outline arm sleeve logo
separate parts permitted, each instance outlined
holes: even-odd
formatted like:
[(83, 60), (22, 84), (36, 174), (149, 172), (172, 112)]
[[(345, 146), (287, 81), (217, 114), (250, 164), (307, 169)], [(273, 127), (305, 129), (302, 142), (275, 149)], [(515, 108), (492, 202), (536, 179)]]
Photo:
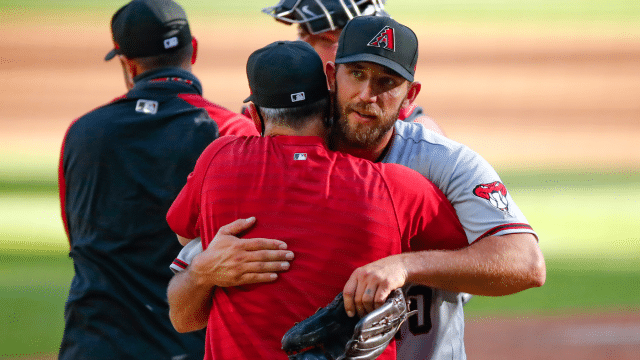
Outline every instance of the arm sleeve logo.
[(473, 191), (473, 194), (481, 198), (488, 200), (492, 206), (493, 206), (504, 212), (508, 212), (508, 208), (507, 191), (506, 187), (500, 181), (494, 181), (496, 182), (485, 184), (481, 184), (476, 186)]

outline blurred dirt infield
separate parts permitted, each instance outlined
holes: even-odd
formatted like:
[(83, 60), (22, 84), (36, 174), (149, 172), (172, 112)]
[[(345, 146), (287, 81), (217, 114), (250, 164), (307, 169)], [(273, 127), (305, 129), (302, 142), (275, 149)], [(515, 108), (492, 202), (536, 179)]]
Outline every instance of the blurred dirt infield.
[[(409, 23), (420, 39), (420, 58), (416, 78), (423, 83), (418, 101), (451, 137), (472, 147), (498, 168), (640, 168), (640, 38), (622, 33), (598, 37), (536, 35), (527, 33), (491, 35), (445, 27), (431, 28)], [(0, 43), (0, 141), (4, 152), (39, 154), (55, 162), (64, 131), (74, 118), (124, 93), (124, 86), (118, 61), (107, 63), (102, 60), (111, 47), (108, 25), (77, 21), (71, 24), (36, 23), (2, 24), (3, 39)], [(637, 359), (640, 352), (640, 314), (624, 314), (470, 319), (467, 325), (466, 340), (469, 359)], [(244, 69), (246, 59), (252, 51), (273, 41), (294, 39), (295, 29), (266, 22), (256, 25), (195, 23), (191, 30), (200, 42), (200, 55), (193, 72), (203, 81), (205, 97), (237, 112), (248, 93)]]
[[(593, 168), (623, 166), (639, 167), (640, 155), (637, 145), (640, 128), (640, 38), (636, 35), (620, 34), (596, 37), (537, 35), (529, 33), (495, 35), (485, 30), (479, 34), (454, 28), (430, 28), (410, 23), (420, 38), (420, 57), (416, 77), (423, 85), (417, 102), (442, 126), (450, 137), (475, 149), (497, 167), (574, 167), (578, 165)], [(44, 22), (3, 25), (3, 39), (0, 43), (0, 100), (0, 140), (20, 151), (56, 151), (69, 121), (125, 92), (118, 61), (106, 62), (102, 60), (112, 45), (107, 26), (93, 22), (65, 24)], [(200, 55), (193, 71), (203, 80), (205, 97), (237, 112), (248, 93), (245, 75), (245, 60), (252, 51), (275, 40), (295, 38), (294, 27), (279, 26), (268, 19), (256, 25), (195, 23), (192, 32), (200, 41)]]

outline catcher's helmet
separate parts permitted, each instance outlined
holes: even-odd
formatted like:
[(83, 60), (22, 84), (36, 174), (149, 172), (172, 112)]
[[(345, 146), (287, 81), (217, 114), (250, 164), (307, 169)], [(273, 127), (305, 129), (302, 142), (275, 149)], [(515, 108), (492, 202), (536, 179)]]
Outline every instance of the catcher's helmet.
[(262, 12), (272, 16), (279, 21), (288, 24), (300, 24), (305, 26), (309, 33), (314, 34), (318, 34), (326, 31), (340, 29), (344, 27), (348, 21), (354, 17), (362, 15), (372, 15), (389, 17), (389, 15), (384, 9), (384, 4), (385, 0), (282, 0), (276, 5), (262, 9)]

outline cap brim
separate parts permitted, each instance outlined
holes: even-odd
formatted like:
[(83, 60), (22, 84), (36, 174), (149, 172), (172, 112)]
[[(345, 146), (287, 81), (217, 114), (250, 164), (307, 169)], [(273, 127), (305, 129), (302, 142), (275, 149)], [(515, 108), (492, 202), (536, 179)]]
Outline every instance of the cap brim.
[(336, 59), (335, 63), (340, 64), (358, 62), (364, 61), (365, 62), (370, 62), (378, 64), (387, 67), (396, 72), (401, 76), (410, 82), (414, 82), (414, 75), (408, 72), (405, 68), (393, 61), (385, 57), (373, 54), (359, 54), (343, 57), (339, 59)]
[(117, 49), (113, 48), (105, 57), (104, 60), (107, 61), (108, 61), (115, 57), (118, 53)]

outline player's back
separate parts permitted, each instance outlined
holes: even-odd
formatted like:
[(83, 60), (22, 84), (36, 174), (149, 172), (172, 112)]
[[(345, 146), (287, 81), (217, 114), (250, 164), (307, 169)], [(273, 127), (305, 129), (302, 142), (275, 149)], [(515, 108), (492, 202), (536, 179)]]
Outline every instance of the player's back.
[[(239, 218), (256, 216), (257, 224), (245, 237), (277, 238), (286, 242), (295, 255), (291, 268), (272, 283), (216, 289), (207, 334), (207, 359), (286, 359), (286, 355), (279, 348), (281, 338), (290, 327), (312, 314), (320, 307), (327, 305), (342, 289), (354, 269), (373, 261), (400, 252), (408, 247), (408, 239), (403, 239), (385, 177), (378, 169), (380, 165), (328, 151), (319, 137), (277, 137), (236, 139), (219, 148), (207, 169), (202, 189), (201, 218), (204, 223), (203, 241), (206, 247), (219, 227)], [(392, 344), (379, 359), (395, 359), (395, 348)], [(211, 155), (208, 148), (202, 156)], [(223, 137), (215, 143), (228, 141)]]
[[(81, 117), (71, 125), (65, 137), (60, 165), (60, 190), (63, 219), (70, 238), (70, 255), (73, 259), (75, 272), (65, 309), (66, 324), (59, 359), (78, 358), (157, 358), (163, 354), (181, 355), (189, 353), (196, 357), (202, 352), (193, 347), (202, 344), (202, 334), (196, 333), (177, 335), (167, 316), (166, 288), (172, 274), (164, 268), (180, 249), (165, 219), (166, 212), (184, 184), (199, 155), (218, 135), (218, 127), (205, 110), (191, 106), (174, 95), (188, 84), (182, 82), (138, 81), (135, 88), (126, 95)], [(121, 343), (112, 340), (120, 338), (126, 333), (132, 341)]]

